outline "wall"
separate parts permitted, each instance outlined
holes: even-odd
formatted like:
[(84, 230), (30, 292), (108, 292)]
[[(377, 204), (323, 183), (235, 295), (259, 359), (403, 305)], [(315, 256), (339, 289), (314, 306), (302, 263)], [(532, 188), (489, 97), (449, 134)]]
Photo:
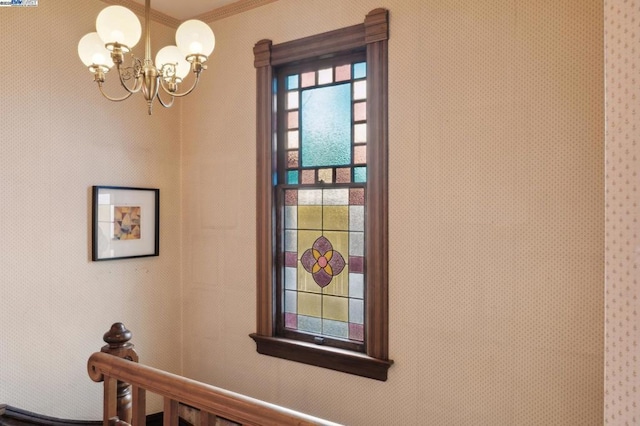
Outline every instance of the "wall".
[[(496, 425), (555, 424), (602, 424), (603, 415), (603, 171), (603, 14), (601, 1), (554, 0), (412, 1), (404, 0), (305, 1), (283, 0), (212, 23), (218, 42), (202, 90), (184, 101), (183, 196), (184, 375), (349, 425), (380, 424)], [(367, 12), (382, 5), (391, 11), (389, 86), (390, 191), (390, 355), (396, 361), (384, 383), (260, 355), (248, 335), (255, 330), (255, 75), (252, 46), (265, 37), (279, 43), (361, 22)]]
[(635, 52), (640, 48), (640, 43), (636, 37), (640, 15), (637, 3), (620, 0), (605, 0), (605, 34), (606, 140), (606, 186), (605, 209), (606, 213), (605, 230), (605, 273), (606, 277), (605, 296), (606, 313), (605, 326), (605, 423), (612, 425), (640, 424), (640, 406), (638, 406), (640, 385), (638, 351), (640, 336), (638, 321), (640, 283), (638, 281), (639, 240), (638, 233), (638, 207), (640, 196), (637, 191), (637, 178), (640, 168), (638, 161), (640, 154), (640, 131), (637, 127), (636, 112), (640, 107), (638, 80), (638, 59)]
[[(37, 8), (0, 8), (1, 113), (0, 128), (0, 319), (0, 402), (48, 415), (78, 419), (101, 419), (102, 386), (89, 380), (85, 366), (90, 353), (101, 349), (103, 333), (116, 321), (123, 321), (134, 333), (134, 341), (142, 359), (150, 365), (180, 372), (180, 267), (180, 228), (171, 225), (180, 221), (180, 106), (164, 111), (159, 107), (150, 118), (141, 95), (115, 105), (101, 97), (91, 75), (77, 57), (76, 44), (85, 33), (95, 30), (95, 18), (105, 4), (98, 1), (74, 0), (41, 1)], [(160, 187), (161, 206), (160, 258), (90, 262), (90, 189), (92, 185)], [(158, 25), (153, 26), (155, 50), (170, 41), (174, 31)], [(143, 52), (139, 45), (134, 51)]]

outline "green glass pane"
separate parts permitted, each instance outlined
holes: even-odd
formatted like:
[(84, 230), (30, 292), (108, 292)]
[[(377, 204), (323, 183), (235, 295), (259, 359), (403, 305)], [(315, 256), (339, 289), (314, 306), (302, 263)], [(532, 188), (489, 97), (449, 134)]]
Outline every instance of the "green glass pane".
[(353, 65), (353, 77), (354, 79), (365, 78), (367, 69), (366, 68), (366, 62), (360, 62), (362, 63), (357, 63)]
[(341, 165), (347, 165), (351, 163), (351, 83), (333, 86), (303, 90), (301, 100), (301, 127), (302, 163), (303, 167), (317, 167)]
[(292, 75), (287, 77), (287, 89), (289, 90), (293, 90), (298, 88), (298, 82), (299, 80), (298, 75)]
[(287, 184), (297, 184), (299, 183), (298, 178), (299, 172), (297, 171), (288, 171), (287, 174)]
[(354, 182), (362, 183), (367, 181), (367, 178), (366, 167), (355, 167), (354, 170)]

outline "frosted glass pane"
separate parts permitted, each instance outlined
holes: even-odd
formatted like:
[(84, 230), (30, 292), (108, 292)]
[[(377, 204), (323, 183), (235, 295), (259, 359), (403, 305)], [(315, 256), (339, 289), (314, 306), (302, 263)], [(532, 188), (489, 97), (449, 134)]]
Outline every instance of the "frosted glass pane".
[(364, 78), (366, 77), (366, 70), (367, 72), (366, 62), (362, 62), (353, 65), (354, 70), (354, 74), (353, 78), (355, 79)]
[(298, 75), (292, 75), (287, 77), (286, 87), (288, 91), (289, 90), (298, 89), (299, 79)]
[(302, 167), (318, 167), (351, 164), (351, 84), (342, 84), (340, 85), (306, 90), (302, 92), (301, 118), (302, 128), (301, 138), (302, 152)]
[(287, 95), (287, 109), (297, 109), (298, 107), (298, 91), (294, 91), (292, 92), (288, 92)]
[(323, 69), (318, 71), (318, 84), (327, 84), (333, 82), (333, 71), (332, 67), (327, 69)]
[(287, 140), (287, 147), (291, 149), (294, 149), (299, 147), (299, 134), (298, 130), (294, 130), (292, 131), (288, 131)]
[(366, 80), (361, 80), (363, 81), (358, 81), (354, 83), (354, 100), (361, 100), (366, 99)]
[(362, 143), (366, 142), (367, 123), (362, 123), (354, 125), (354, 142), (357, 143)]

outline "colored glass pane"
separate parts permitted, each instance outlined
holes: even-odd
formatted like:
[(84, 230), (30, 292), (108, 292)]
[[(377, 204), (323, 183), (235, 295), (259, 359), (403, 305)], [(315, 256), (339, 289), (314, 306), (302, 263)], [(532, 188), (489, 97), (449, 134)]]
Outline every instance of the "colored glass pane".
[(366, 80), (362, 80), (360, 81), (354, 82), (353, 87), (353, 99), (356, 100), (361, 100), (366, 99), (367, 91)]
[(366, 119), (366, 101), (364, 102), (360, 102), (354, 103), (354, 121), (365, 121)]
[(299, 182), (299, 172), (297, 171), (288, 171), (287, 174), (287, 184), (298, 184)]
[(321, 169), (319, 170), (318, 171), (318, 179), (320, 182), (327, 183), (332, 183), (333, 181), (333, 170), (331, 169)]
[(323, 69), (318, 71), (318, 85), (332, 83), (333, 81), (333, 68), (329, 68), (327, 69)]
[(355, 206), (351, 205), (353, 206), (349, 206), (349, 230), (354, 231), (364, 231), (364, 206)]
[(298, 148), (299, 146), (299, 131), (297, 130), (292, 130), (287, 132), (287, 148), (294, 149)]
[(298, 168), (298, 152), (297, 150), (295, 151), (288, 151), (287, 154), (287, 168), (291, 169), (292, 168)]
[(353, 74), (353, 78), (355, 79), (364, 78), (366, 77), (367, 69), (366, 62), (360, 62), (362, 63), (357, 63), (353, 65), (353, 70), (354, 68)]
[(285, 193), (285, 205), (290, 206), (294, 206), (298, 204), (298, 191), (296, 190), (286, 190)]
[(296, 73), (296, 75), (292, 75), (288, 76), (286, 82), (286, 86), (287, 90), (293, 90), (298, 88), (299, 81), (299, 77)]
[[(299, 229), (313, 229), (322, 230), (322, 221), (323, 217), (322, 206), (298, 206), (298, 214), (297, 223)], [(307, 247), (303, 248), (306, 250)]]
[(287, 92), (287, 109), (297, 109), (299, 104), (298, 101), (298, 91)]
[(298, 111), (292, 111), (287, 114), (287, 125), (288, 129), (291, 129), (298, 128), (299, 124), (298, 122), (298, 118), (299, 116)]
[(367, 134), (367, 125), (366, 123), (363, 123), (359, 124), (355, 124), (354, 127), (354, 142), (357, 143), (364, 143), (366, 142)]
[(348, 298), (332, 296), (324, 296), (322, 299), (323, 317), (329, 319), (340, 321), (348, 321), (349, 319)]
[(319, 294), (300, 292), (298, 292), (297, 309), (298, 307), (297, 314), (314, 317), (322, 317), (322, 296)]
[[(357, 164), (366, 164), (366, 147), (365, 145), (361, 145), (359, 146), (355, 146), (354, 149), (354, 163)], [(296, 165), (297, 163), (297, 155), (296, 157)]]
[(302, 129), (301, 137), (302, 153), (302, 166), (307, 167), (317, 167), (349, 164), (351, 159), (351, 84), (341, 84), (340, 85), (304, 90), (302, 94), (302, 111), (301, 115)]
[(322, 323), (320, 318), (309, 317), (300, 315), (298, 317), (298, 329), (305, 332), (316, 334), (322, 334)]
[(303, 170), (302, 173), (302, 184), (311, 184), (315, 183), (315, 171), (313, 170)]
[(352, 205), (364, 205), (365, 198), (364, 195), (364, 188), (351, 188), (349, 191), (349, 204)]
[(324, 230), (349, 230), (349, 210), (348, 206), (325, 206), (323, 209), (323, 223), (322, 225)]
[(349, 326), (349, 339), (359, 341), (364, 341), (364, 326), (361, 324), (354, 324), (350, 323)]
[(354, 167), (354, 182), (362, 183), (366, 182), (367, 178), (366, 167)]
[(347, 183), (351, 182), (351, 169), (349, 168), (337, 168), (336, 171), (336, 182), (339, 183)]
[(358, 273), (362, 274), (364, 271), (364, 261), (363, 257), (359, 256), (350, 256), (349, 259), (349, 266), (350, 272)]
[(348, 323), (340, 321), (336, 321), (332, 320), (324, 319), (322, 323), (322, 331), (323, 335), (346, 339), (350, 338), (349, 337), (349, 332)]
[(297, 315), (290, 313), (285, 313), (285, 327), (288, 328), (293, 329), (297, 329)]
[(315, 84), (315, 75), (316, 75), (315, 71), (311, 71), (313, 72), (309, 72), (301, 74), (301, 87), (307, 87), (314, 86)]
[(346, 64), (346, 65), (337, 66), (335, 69), (335, 74), (336, 74), (335, 78), (336, 82), (345, 81), (350, 79), (351, 77), (351, 68), (350, 64)]
[(348, 294), (350, 298), (354, 298), (363, 299), (364, 297), (364, 275), (360, 273), (350, 273), (349, 276), (349, 294)]

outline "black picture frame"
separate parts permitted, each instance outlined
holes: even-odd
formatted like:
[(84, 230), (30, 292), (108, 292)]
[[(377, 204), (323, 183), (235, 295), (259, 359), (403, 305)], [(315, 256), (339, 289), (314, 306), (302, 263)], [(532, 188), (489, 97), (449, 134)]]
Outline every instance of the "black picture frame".
[(99, 261), (142, 257), (159, 256), (159, 189), (155, 188), (123, 187), (115, 186), (92, 186), (92, 246), (91, 251), (92, 261)]

